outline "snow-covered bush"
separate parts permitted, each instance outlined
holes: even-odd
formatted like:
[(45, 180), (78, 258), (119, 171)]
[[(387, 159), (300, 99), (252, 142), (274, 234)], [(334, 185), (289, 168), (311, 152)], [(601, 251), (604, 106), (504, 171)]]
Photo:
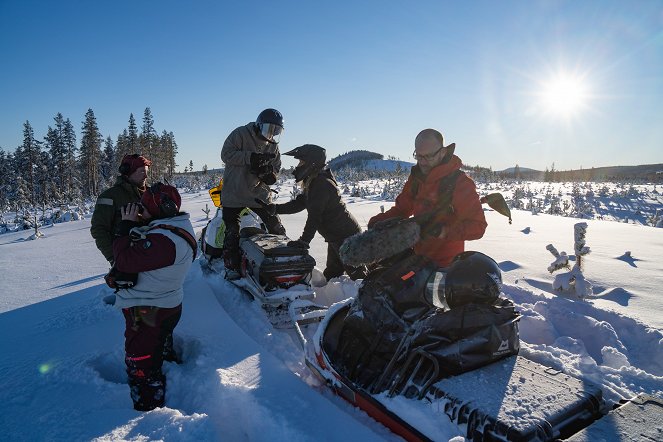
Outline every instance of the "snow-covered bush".
[[(578, 297), (582, 299), (592, 295), (592, 285), (586, 279), (582, 271), (583, 257), (590, 253), (590, 249), (586, 244), (585, 238), (586, 236), (587, 223), (582, 222), (574, 224), (574, 241), (575, 263), (573, 267), (570, 271), (556, 275), (552, 285), (554, 290), (569, 292), (573, 290)], [(559, 253), (553, 245), (549, 244), (546, 248), (556, 258), (547, 269), (551, 274), (556, 271), (564, 268), (569, 269), (569, 258), (565, 252)]]

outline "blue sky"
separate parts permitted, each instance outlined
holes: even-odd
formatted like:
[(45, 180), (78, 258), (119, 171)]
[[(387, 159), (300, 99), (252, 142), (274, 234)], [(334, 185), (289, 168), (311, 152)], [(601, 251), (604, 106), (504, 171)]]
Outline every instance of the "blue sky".
[(0, 0), (0, 147), (11, 152), (22, 142), (22, 124), (28, 119), (41, 139), (58, 111), (72, 120), (79, 134), (86, 109), (93, 108), (102, 133), (116, 140), (132, 112), (140, 125), (144, 107), (151, 107), (157, 130), (173, 131), (179, 146), (180, 171), (191, 159), (195, 166), (221, 167), (220, 147), (231, 130), (254, 119), (267, 106), (282, 111), (287, 126), (280, 143), (282, 152), (308, 142), (324, 146), (330, 157), (355, 149), (367, 149), (410, 161), (415, 134), (429, 126), (440, 130), (466, 164), (489, 166), (497, 170), (516, 165), (544, 169), (554, 164), (557, 169), (663, 163), (663, 1), (337, 1), (333, 2), (117, 1), (112, 2)]

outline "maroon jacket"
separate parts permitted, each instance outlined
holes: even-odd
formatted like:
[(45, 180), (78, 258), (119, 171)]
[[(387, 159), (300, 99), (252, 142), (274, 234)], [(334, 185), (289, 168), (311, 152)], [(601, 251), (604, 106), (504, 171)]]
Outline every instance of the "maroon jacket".
[[(453, 258), (458, 254), (464, 251), (464, 241), (478, 239), (482, 237), (487, 226), (485, 218), (473, 180), (462, 173), (458, 178), (453, 192), (451, 213), (441, 213), (434, 218), (443, 225), (445, 234), (442, 238), (425, 236), (415, 245), (414, 250), (416, 254), (429, 257), (443, 267), (448, 266)], [(396, 199), (394, 206), (387, 211), (371, 218), (368, 224), (369, 228), (379, 221), (394, 217), (407, 218), (411, 216), (429, 213), (437, 205), (439, 198), (440, 181), (445, 177), (461, 167), (461, 161), (455, 154), (449, 162), (436, 166), (427, 175), (423, 174), (418, 166), (414, 166), (403, 189)]]

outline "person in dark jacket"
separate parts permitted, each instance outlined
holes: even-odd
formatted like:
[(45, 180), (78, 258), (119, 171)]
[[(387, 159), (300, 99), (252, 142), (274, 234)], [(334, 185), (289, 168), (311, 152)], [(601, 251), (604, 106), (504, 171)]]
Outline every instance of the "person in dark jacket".
[(346, 266), (341, 262), (339, 255), (339, 248), (345, 239), (361, 231), (359, 224), (347, 208), (341, 197), (337, 183), (331, 171), (325, 167), (326, 161), (326, 150), (318, 145), (307, 144), (298, 147), (284, 154), (298, 159), (299, 163), (293, 172), (296, 182), (302, 182), (304, 191), (293, 200), (287, 203), (274, 205), (274, 210), (279, 214), (290, 214), (299, 212), (306, 209), (308, 214), (303, 232), (299, 239), (294, 242), (307, 248), (315, 233), (319, 232), (328, 244), (326, 267), (323, 273), (327, 280), (341, 275), (345, 272), (354, 280), (366, 277), (366, 268)]
[[(122, 208), (118, 235), (113, 244), (115, 268), (124, 274), (136, 276), (132, 283), (118, 287), (115, 306), (122, 309), (125, 320), (125, 360), (132, 400), (136, 410), (147, 411), (165, 405), (166, 379), (162, 372), (163, 361), (180, 362), (172, 347), (172, 333), (179, 321), (182, 312), (183, 282), (197, 251), (195, 236), (189, 214), (180, 212), (181, 198), (176, 188), (162, 183), (156, 183), (144, 192), (140, 204), (130, 204)], [(142, 207), (142, 216), (138, 215)], [(143, 221), (150, 221), (146, 226)]]
[(147, 175), (152, 162), (139, 154), (130, 154), (123, 157), (119, 167), (120, 175), (113, 186), (101, 193), (97, 199), (91, 222), (91, 235), (94, 239), (96, 246), (112, 266), (114, 260), (112, 246), (121, 218), (120, 209), (130, 203), (138, 203), (146, 188)]
[(225, 141), (221, 153), (221, 158), (225, 165), (223, 179), (223, 187), (221, 191), (222, 217), (225, 225), (224, 250), (224, 261), (227, 279), (239, 279), (240, 252), (239, 247), (240, 213), (247, 207), (257, 213), (265, 224), (269, 233), (285, 235), (285, 230), (277, 214), (268, 212), (258, 201), (269, 203), (271, 198), (269, 186), (275, 183), (281, 167), (281, 162), (278, 144), (283, 127), (283, 118), (280, 112), (272, 108), (263, 110), (255, 121), (239, 127), (232, 131)]

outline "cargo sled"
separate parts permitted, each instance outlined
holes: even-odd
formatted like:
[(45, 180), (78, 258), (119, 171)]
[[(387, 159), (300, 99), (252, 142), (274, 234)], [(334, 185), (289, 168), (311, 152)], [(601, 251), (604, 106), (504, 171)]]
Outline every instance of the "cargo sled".
[(309, 255), (306, 248), (289, 245), (290, 239), (284, 235), (270, 234), (259, 228), (250, 227), (240, 230), (241, 278), (230, 281), (250, 294), (260, 302), (276, 328), (288, 328), (297, 324), (302, 325), (320, 321), (326, 312), (326, 307), (314, 304), (315, 293), (311, 285), (312, 272), (315, 265), (315, 259)]
[[(500, 273), (493, 260), (476, 252), (465, 252), (447, 269), (440, 270), (421, 256), (400, 257), (395, 264), (371, 273), (364, 282), (356, 299), (331, 308), (306, 349), (306, 365), (335, 392), (407, 440), (435, 440), (435, 430), (453, 421), (469, 440), (527, 440), (546, 441), (570, 436), (599, 417), (604, 406), (600, 389), (519, 356), (518, 315), (511, 301), (499, 296)], [(396, 395), (425, 403), (426, 415), (402, 413), (402, 401), (395, 401)]]
[[(312, 271), (315, 266), (315, 261), (305, 248), (289, 246), (290, 239), (284, 235), (276, 235), (267, 233), (264, 225), (255, 213), (247, 208), (241, 213), (240, 224), (240, 236), (241, 278), (229, 281), (260, 302), (273, 325), (278, 328), (291, 328), (296, 324), (303, 325), (321, 320), (327, 308), (314, 303), (315, 293), (311, 286)], [(225, 275), (222, 254), (223, 240), (225, 228), (222, 218), (222, 208), (218, 206), (216, 215), (204, 229), (201, 238), (201, 247), (204, 257), (201, 261), (201, 265), (206, 271)]]

